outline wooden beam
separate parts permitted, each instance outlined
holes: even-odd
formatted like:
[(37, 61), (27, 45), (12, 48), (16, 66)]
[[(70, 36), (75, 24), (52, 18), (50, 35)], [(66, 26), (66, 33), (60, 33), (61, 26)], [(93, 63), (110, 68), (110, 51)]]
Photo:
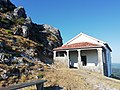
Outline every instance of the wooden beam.
[(38, 90), (44, 90), (43, 87), (44, 89), (43, 85), (44, 87), (44, 82), (48, 81), (46, 80), (36, 80), (38, 81), (26, 82), (22, 83), (11, 86), (5, 87), (0, 88), (0, 90), (14, 90), (26, 87), (34, 85), (36, 85), (37, 89)]

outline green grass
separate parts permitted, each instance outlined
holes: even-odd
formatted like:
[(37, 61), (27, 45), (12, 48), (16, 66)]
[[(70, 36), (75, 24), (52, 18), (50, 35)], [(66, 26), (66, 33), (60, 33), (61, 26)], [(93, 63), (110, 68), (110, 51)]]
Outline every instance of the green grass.
[(7, 29), (4, 31), (10, 35), (14, 34), (13, 33), (11, 30)]

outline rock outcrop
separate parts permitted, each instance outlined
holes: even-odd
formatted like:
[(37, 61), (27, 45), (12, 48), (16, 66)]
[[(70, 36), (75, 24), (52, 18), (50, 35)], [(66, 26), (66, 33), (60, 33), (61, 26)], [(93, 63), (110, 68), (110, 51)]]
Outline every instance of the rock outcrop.
[(13, 15), (18, 18), (22, 17), (26, 18), (26, 16), (24, 8), (21, 6), (14, 9), (14, 14)]
[(11, 11), (15, 9), (15, 5), (13, 4), (8, 0), (0, 0), (0, 12), (4, 12)]
[[(43, 60), (42, 56), (48, 57), (51, 58), (53, 54), (52, 51), (53, 48), (57, 47), (62, 45), (62, 38), (59, 29), (53, 27), (49, 25), (45, 24), (40, 25), (38, 24), (33, 23), (30, 17), (27, 17), (25, 10), (22, 6), (17, 7), (8, 0), (0, 0), (0, 62), (2, 63), (9, 62), (9, 64), (11, 64), (13, 59), (17, 57), (23, 57), (23, 56), (34, 61), (34, 59), (36, 60), (45, 61), (46, 63), (46, 60)], [(30, 53), (27, 53), (28, 52)]]
[[(29, 79), (31, 80), (36, 78), (41, 77), (40, 72), (44, 70), (42, 63), (47, 65), (47, 63), (52, 63), (52, 59), (51, 59), (53, 54), (52, 52), (53, 48), (55, 48), (62, 45), (62, 38), (58, 29), (53, 27), (49, 25), (43, 24), (41, 25), (33, 23), (30, 17), (27, 16), (25, 10), (22, 6), (18, 7), (17, 7), (8, 0), (0, 0), (0, 86), (7, 86), (7, 85), (19, 82), (23, 82), (27, 80), (25, 79)], [(10, 82), (6, 82), (6, 80), (8, 81)]]

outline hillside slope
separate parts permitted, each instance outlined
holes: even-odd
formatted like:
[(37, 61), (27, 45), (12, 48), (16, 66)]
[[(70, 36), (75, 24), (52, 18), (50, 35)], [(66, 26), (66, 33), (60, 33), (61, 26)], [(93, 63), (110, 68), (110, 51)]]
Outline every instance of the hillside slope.
[[(19, 56), (19, 57), (23, 57), (23, 56), (32, 60), (40, 60), (44, 62), (48, 62), (46, 61), (41, 59), (40, 55), (43, 56), (41, 55), (48, 57), (52, 57), (52, 49), (54, 48), (62, 45), (62, 38), (59, 30), (58, 29), (46, 24), (41, 25), (33, 23), (30, 17), (27, 16), (25, 10), (22, 6), (17, 7), (8, 0), (0, 0), (0, 60), (2, 63), (11, 64), (6, 62), (12, 62), (11, 61), (11, 60)], [(17, 54), (17, 55), (14, 54), (18, 53)], [(6, 61), (5, 60), (6, 57)]]
[(52, 63), (52, 59), (53, 51), (52, 53), (53, 48), (57, 47), (62, 45), (62, 38), (59, 29), (56, 28), (49, 25), (45, 24), (40, 25), (33, 22), (32, 22), (31, 18), (26, 15), (25, 9), (21, 6), (17, 7), (8, 0), (0, 0), (0, 86), (4, 86), (4, 87), (9, 85), (22, 82), (27, 82), (25, 81), (30, 80), (37, 79), (35, 78), (40, 76), (41, 74), (45, 65), (43, 64), (46, 63)]
[[(59, 69), (55, 70), (57, 69), (52, 69), (52, 70), (45, 72), (45, 76), (44, 78), (48, 80), (46, 84), (45, 82), (46, 89), (44, 90), (59, 90), (61, 87), (61, 89), (63, 88), (65, 90), (120, 90), (120, 80), (118, 80), (110, 78), (103, 76), (100, 74), (93, 72), (85, 70), (71, 69), (61, 69), (57, 70)], [(56, 87), (57, 89), (54, 88)]]

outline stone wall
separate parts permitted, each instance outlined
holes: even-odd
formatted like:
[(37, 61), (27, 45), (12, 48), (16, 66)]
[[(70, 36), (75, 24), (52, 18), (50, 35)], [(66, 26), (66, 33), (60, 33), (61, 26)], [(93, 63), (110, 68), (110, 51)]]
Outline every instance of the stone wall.
[(68, 68), (68, 62), (66, 58), (64, 57), (58, 57), (54, 59), (54, 66), (57, 68)]

